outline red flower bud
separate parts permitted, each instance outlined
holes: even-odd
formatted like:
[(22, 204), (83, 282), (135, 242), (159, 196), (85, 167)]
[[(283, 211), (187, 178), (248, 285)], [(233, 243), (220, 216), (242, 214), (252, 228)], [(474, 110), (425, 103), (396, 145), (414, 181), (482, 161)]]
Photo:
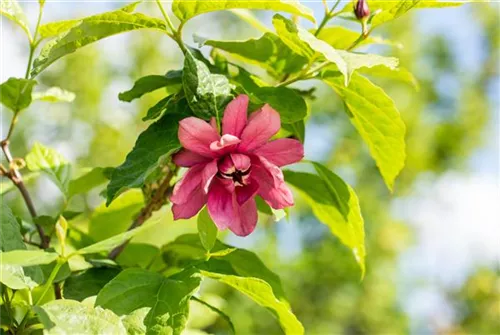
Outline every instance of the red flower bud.
[(358, 0), (355, 5), (354, 10), (355, 15), (357, 18), (357, 19), (361, 20), (369, 16), (370, 15), (370, 11), (366, 0)]

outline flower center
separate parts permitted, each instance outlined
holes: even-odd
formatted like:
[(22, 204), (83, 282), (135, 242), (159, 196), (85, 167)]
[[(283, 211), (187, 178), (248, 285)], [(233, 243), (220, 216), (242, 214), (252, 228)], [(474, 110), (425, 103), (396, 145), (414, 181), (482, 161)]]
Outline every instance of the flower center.
[(250, 170), (250, 160), (247, 156), (240, 154), (230, 154), (219, 160), (218, 165), (218, 177), (221, 178), (232, 180), (235, 186), (243, 186), (247, 185), (249, 181)]

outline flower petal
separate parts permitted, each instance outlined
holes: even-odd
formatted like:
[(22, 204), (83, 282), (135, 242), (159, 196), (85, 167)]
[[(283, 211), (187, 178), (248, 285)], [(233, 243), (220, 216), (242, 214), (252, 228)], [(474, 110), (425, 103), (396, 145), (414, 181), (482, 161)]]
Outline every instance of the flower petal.
[(201, 188), (202, 175), (205, 164), (198, 164), (188, 169), (188, 170), (185, 174), (180, 181), (177, 182), (174, 188), (173, 193), (170, 199), (172, 203), (181, 204), (189, 201), (192, 193), (194, 192), (196, 188)]
[(247, 112), (249, 99), (247, 95), (240, 95), (230, 102), (227, 106), (224, 112), (222, 123), (222, 134), (230, 134), (239, 137), (246, 125), (247, 121)]
[(253, 232), (256, 226), (258, 218), (257, 212), (256, 201), (252, 198), (243, 205), (237, 207), (237, 209), (240, 220), (233, 223), (229, 225), (229, 229), (235, 234), (243, 237), (248, 235)]
[(239, 138), (229, 134), (224, 134), (220, 139), (220, 140), (215, 141), (210, 144), (210, 150), (215, 154), (220, 156), (221, 155), (231, 151), (232, 150), (236, 147), (236, 145), (240, 143), (241, 141)]
[(282, 209), (288, 207), (293, 206), (294, 202), (292, 193), (284, 181), (283, 175), (280, 169), (276, 166), (266, 161), (262, 156), (260, 159), (261, 163), (253, 163), (252, 168), (251, 177), (259, 183), (259, 188), (258, 193), (269, 205), (275, 209)]
[(259, 183), (254, 179), (252, 179), (248, 185), (237, 187), (235, 187), (236, 197), (236, 199), (239, 205), (241, 205), (245, 204), (245, 203), (256, 195), (259, 189)]
[(280, 167), (294, 163), (300, 161), (304, 156), (304, 148), (301, 142), (297, 140), (293, 139), (286, 138), (282, 138), (267, 143), (262, 146), (258, 148), (254, 151), (255, 154), (263, 157), (270, 162)]
[(235, 168), (240, 171), (246, 171), (250, 168), (251, 164), (251, 160), (250, 159), (247, 155), (236, 153), (231, 153), (230, 156)]
[(234, 224), (239, 224), (239, 218), (238, 213), (234, 205), (236, 201), (233, 201), (234, 193), (228, 191), (217, 177), (212, 184), (209, 191), (207, 205), (209, 214), (220, 231)]
[(197, 164), (201, 163), (205, 163), (209, 161), (209, 158), (203, 156), (191, 151), (183, 149), (177, 153), (173, 156), (173, 162), (177, 165), (183, 167), (191, 167)]
[(263, 145), (275, 134), (280, 130), (280, 118), (279, 114), (267, 104), (252, 115), (241, 135), (241, 142), (239, 146), (239, 150), (245, 152), (251, 151)]
[(219, 132), (217, 128), (217, 122), (215, 117), (211, 117), (210, 122), (209, 122), (212, 127), (218, 134)]
[(207, 196), (199, 186), (190, 194), (190, 198), (187, 202), (180, 204), (173, 204), (172, 209), (174, 220), (183, 219), (188, 219), (192, 217), (197, 214), (207, 201)]
[(204, 192), (208, 194), (209, 187), (213, 179), (218, 171), (217, 162), (217, 160), (212, 160), (212, 161), (205, 165), (205, 166), (202, 173), (202, 187)]
[(189, 117), (179, 121), (179, 127), (178, 136), (181, 143), (184, 148), (206, 157), (214, 157), (213, 153), (210, 149), (210, 144), (215, 141), (219, 141), (220, 137), (214, 128), (209, 124), (203, 120), (195, 117)]

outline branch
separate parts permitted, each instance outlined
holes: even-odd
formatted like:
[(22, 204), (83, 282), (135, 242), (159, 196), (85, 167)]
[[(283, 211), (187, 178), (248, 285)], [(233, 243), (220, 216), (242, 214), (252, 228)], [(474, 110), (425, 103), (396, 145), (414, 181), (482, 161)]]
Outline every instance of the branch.
[[(129, 227), (128, 230), (131, 230), (140, 226), (148, 219), (152, 216), (153, 212), (157, 211), (164, 205), (168, 203), (168, 198), (172, 191), (172, 187), (169, 185), (172, 179), (176, 172), (176, 169), (168, 171), (165, 177), (153, 196), (147, 204), (141, 210), (136, 218), (133, 222)], [(119, 246), (114, 249), (108, 254), (108, 258), (114, 260), (117, 258), (128, 244), (129, 241), (126, 241)]]

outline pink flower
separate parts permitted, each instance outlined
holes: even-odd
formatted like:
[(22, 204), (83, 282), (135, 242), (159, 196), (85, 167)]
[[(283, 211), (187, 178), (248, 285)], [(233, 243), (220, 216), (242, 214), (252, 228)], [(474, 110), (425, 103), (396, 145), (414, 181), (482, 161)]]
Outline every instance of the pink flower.
[(280, 209), (294, 205), (292, 193), (285, 183), (280, 167), (300, 161), (303, 157), (303, 146), (298, 140), (283, 138), (268, 142), (270, 138), (278, 132), (281, 126), (279, 114), (267, 104), (247, 118), (248, 99), (247, 95), (240, 95), (227, 105), (222, 122), (222, 136), (219, 135), (214, 119), (209, 123), (195, 117), (189, 117), (180, 121), (178, 136), (184, 149), (175, 155), (173, 159), (177, 165), (189, 168), (183, 178), (176, 184), (171, 198), (174, 219), (186, 219), (195, 216), (206, 203), (209, 213), (219, 230), (229, 229), (238, 236), (246, 236), (254, 230), (257, 222), (257, 212), (255, 196), (259, 195), (273, 208)]

